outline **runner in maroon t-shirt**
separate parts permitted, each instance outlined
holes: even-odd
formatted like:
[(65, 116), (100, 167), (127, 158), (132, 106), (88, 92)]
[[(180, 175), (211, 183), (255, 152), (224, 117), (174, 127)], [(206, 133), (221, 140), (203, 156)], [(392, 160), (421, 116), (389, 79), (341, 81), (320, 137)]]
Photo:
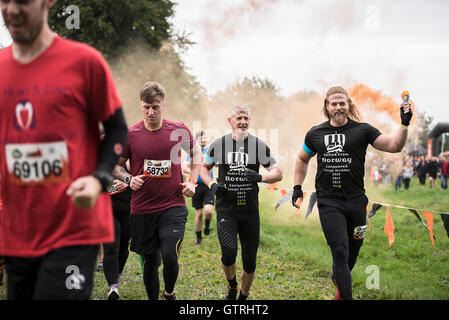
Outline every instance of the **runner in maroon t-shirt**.
[[(131, 241), (130, 250), (142, 255), (144, 263), (144, 282), (149, 299), (158, 299), (159, 293), (159, 284), (158, 269), (162, 255), (165, 289), (162, 296), (168, 300), (175, 300), (174, 287), (179, 273), (178, 259), (188, 214), (185, 202), (184, 196), (191, 197), (195, 194), (195, 187), (201, 164), (201, 151), (190, 131), (184, 124), (171, 121), (162, 118), (162, 113), (165, 108), (164, 89), (159, 83), (150, 82), (145, 84), (140, 93), (141, 105), (144, 120), (129, 128), (127, 144), (114, 172), (116, 178), (129, 184), (132, 190), (130, 226), (131, 230)], [(190, 181), (183, 182), (181, 167), (181, 148), (190, 154), (192, 171)], [(123, 170), (123, 164), (129, 159), (130, 163), (131, 175)]]

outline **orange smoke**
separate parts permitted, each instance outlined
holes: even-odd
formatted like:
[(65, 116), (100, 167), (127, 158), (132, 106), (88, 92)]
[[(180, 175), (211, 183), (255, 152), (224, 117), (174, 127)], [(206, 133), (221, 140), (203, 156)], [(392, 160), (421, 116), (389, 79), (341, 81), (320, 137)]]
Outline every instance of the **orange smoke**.
[(358, 106), (372, 108), (373, 111), (386, 112), (390, 117), (390, 118), (396, 122), (400, 122), (399, 111), (400, 105), (392, 98), (381, 93), (381, 91), (376, 90), (372, 89), (367, 86), (363, 84), (358, 84), (353, 87), (349, 89), (349, 94), (354, 103)]

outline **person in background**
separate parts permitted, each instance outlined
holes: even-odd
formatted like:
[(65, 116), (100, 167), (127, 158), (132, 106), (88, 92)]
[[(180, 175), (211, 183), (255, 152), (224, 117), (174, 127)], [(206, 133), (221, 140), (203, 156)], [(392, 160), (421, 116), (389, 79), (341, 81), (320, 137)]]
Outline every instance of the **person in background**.
[(441, 188), (442, 190), (446, 190), (448, 187), (449, 169), (449, 163), (448, 159), (449, 155), (448, 156), (444, 156), (441, 163)]
[(395, 191), (398, 191), (398, 189), (400, 190), (402, 185), (403, 171), (403, 165), (402, 161), (398, 160), (399, 161), (395, 161), (394, 166), (392, 169), (394, 177), (395, 177)]
[[(200, 245), (202, 241), (203, 214), (204, 216), (204, 235), (210, 235), (210, 223), (212, 219), (214, 208), (214, 186), (217, 184), (212, 184), (210, 189), (203, 181), (199, 175), (197, 183), (197, 186), (195, 190), (195, 194), (192, 198), (192, 205), (195, 209), (195, 228), (196, 238), (195, 245)], [(203, 130), (195, 134), (195, 136), (201, 147), (202, 157), (203, 160), (209, 149), (208, 143), (208, 138)], [(190, 157), (188, 154), (183, 169), (184, 174), (190, 175)], [(211, 170), (211, 179), (213, 179), (213, 173)]]
[(426, 175), (429, 179), (429, 183), (430, 189), (436, 189), (436, 181), (438, 173), (438, 158), (433, 156), (430, 159), (427, 163), (425, 168), (426, 172)]
[(405, 190), (407, 190), (409, 189), (411, 180), (414, 174), (414, 171), (411, 162), (407, 162), (404, 168), (403, 173), (403, 178)]
[(425, 185), (426, 183), (426, 171), (427, 161), (425, 157), (426, 156), (421, 156), (417, 164), (416, 169), (417, 175), (419, 179), (419, 181), (421, 185)]

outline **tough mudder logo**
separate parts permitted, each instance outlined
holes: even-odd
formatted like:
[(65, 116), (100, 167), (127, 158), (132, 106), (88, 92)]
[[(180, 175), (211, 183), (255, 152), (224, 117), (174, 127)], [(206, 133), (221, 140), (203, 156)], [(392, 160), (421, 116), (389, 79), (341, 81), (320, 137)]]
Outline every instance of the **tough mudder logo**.
[(324, 136), (324, 140), (327, 150), (327, 152), (332, 153), (339, 153), (343, 152), (343, 148), (345, 144), (345, 135), (336, 133), (334, 134), (326, 135)]
[(227, 160), (230, 166), (230, 171), (241, 171), (245, 169), (248, 163), (248, 154), (243, 152), (244, 148), (240, 148), (240, 152), (229, 152), (227, 155)]

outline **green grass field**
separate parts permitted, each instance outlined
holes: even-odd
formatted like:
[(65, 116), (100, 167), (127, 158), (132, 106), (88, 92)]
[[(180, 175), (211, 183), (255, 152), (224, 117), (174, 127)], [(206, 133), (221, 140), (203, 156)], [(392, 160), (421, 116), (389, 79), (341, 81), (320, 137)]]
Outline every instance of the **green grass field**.
[[(434, 214), (434, 233), (437, 239), (435, 253), (428, 232), (409, 210), (391, 208), (391, 213), (395, 228), (395, 242), (390, 249), (387, 236), (384, 232), (385, 215), (386, 209), (382, 207), (370, 221), (370, 226), (356, 266), (352, 273), (354, 298), (368, 300), (449, 300), (449, 241), (439, 215)], [(296, 211), (288, 202), (275, 211), (274, 206), (281, 197), (280, 192), (274, 192), (262, 189), (260, 193), (261, 205), (261, 235), (256, 276), (250, 295), (250, 299), (285, 300), (332, 300), (335, 290), (331, 280), (331, 254), (322, 233), (316, 208), (308, 219), (304, 219), (309, 197), (306, 197), (300, 216), (296, 219)], [(190, 200), (187, 200), (189, 213), (184, 242), (180, 258), (180, 272), (175, 290), (179, 300), (222, 300), (226, 291), (226, 283), (221, 269), (220, 250), (217, 238), (214, 215), (212, 235), (204, 238), (201, 246), (194, 246), (194, 212), (190, 207)], [(375, 187), (368, 182), (367, 187), (367, 195), (370, 200), (416, 208), (437, 211), (449, 211), (449, 191), (435, 190), (422, 186), (414, 179), (411, 184), (411, 190), (395, 192), (392, 185)], [(122, 300), (144, 300), (146, 297), (139, 260), (135, 253), (131, 252), (119, 290)], [(92, 299), (101, 300), (106, 298), (108, 290), (104, 275), (96, 271), (95, 286)], [(370, 289), (365, 285), (371, 274), (366, 272), (371, 265), (378, 269), (379, 287)], [(0, 288), (0, 299), (6, 299), (5, 286)], [(240, 249), (236, 267), (241, 270)], [(163, 285), (161, 272), (161, 291)]]

